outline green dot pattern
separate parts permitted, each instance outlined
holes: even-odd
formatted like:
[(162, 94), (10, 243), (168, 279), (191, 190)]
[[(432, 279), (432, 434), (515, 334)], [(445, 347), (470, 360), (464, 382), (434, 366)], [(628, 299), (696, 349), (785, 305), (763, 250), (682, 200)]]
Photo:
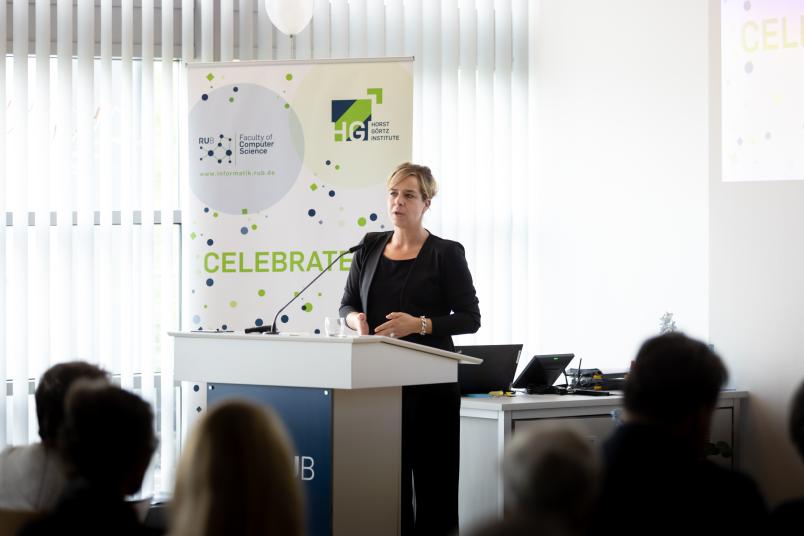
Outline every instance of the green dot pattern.
[(266, 293), (267, 292), (263, 289), (259, 289), (258, 291), (258, 295), (261, 297), (264, 297)]
[(366, 224), (366, 219), (365, 217), (362, 217), (358, 218), (357, 222), (360, 227), (364, 227)]

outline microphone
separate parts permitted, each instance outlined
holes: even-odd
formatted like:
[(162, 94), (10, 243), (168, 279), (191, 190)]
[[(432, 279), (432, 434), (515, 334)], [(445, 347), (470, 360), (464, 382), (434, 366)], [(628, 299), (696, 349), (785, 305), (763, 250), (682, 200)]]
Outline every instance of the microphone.
[(351, 247), (337, 256), (326, 268), (313, 279), (275, 314), (272, 325), (266, 326), (261, 326), (248, 328), (244, 331), (248, 333), (259, 332), (257, 333), (279, 334), (277, 327), (277, 320), (280, 314), (310, 287), (314, 283), (321, 277), (337, 262), (345, 255), (363, 249), (365, 243), (361, 242), (361, 243)]

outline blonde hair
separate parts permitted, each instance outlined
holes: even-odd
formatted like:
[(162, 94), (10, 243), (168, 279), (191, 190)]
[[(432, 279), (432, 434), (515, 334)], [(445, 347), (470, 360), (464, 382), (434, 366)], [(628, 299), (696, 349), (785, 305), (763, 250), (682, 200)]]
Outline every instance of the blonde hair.
[(600, 466), (597, 454), (577, 427), (563, 423), (537, 423), (514, 435), (513, 439), (506, 448), (502, 463), (502, 472), (505, 489), (506, 506), (515, 512), (538, 514), (556, 514), (567, 519), (587, 519), (596, 501), (599, 481)]
[(396, 167), (387, 180), (387, 188), (391, 189), (403, 180), (410, 176), (415, 176), (419, 184), (419, 188), (424, 201), (432, 200), (437, 193), (438, 189), (437, 183), (433, 176), (430, 167), (413, 164), (409, 162), (405, 162)]
[(302, 535), (304, 531), (302, 492), (294, 474), (293, 453), (282, 424), (270, 409), (244, 401), (227, 401), (212, 408), (196, 427), (181, 457), (177, 474), (174, 499), (171, 508), (170, 535), (175, 536), (210, 536), (224, 534), (235, 534), (239, 536)]

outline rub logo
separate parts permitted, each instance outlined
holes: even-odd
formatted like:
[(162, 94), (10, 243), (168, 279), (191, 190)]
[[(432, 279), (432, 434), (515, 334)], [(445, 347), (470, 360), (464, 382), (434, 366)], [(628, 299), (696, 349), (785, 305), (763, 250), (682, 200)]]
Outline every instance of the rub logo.
[[(337, 100), (331, 101), (331, 118), (334, 128), (334, 142), (366, 141), (369, 139), (369, 124), (372, 120), (372, 107), (373, 103), (371, 98), (365, 99)], [(382, 104), (382, 88), (368, 88), (367, 94), (376, 98), (376, 105)]]
[(219, 136), (201, 137), (198, 138), (200, 153), (200, 160), (210, 159), (215, 161), (219, 164), (225, 162), (231, 163), (232, 152), (231, 145), (232, 139), (223, 135), (225, 134), (220, 134)]

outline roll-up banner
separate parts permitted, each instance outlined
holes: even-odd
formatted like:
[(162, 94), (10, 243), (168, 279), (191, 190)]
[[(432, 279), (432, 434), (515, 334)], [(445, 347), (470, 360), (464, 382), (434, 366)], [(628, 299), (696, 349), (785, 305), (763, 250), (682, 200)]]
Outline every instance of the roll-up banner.
[[(188, 111), (188, 198), (183, 223), (188, 287), (185, 291), (185, 325), (195, 330), (237, 330), (271, 323), (275, 312), (340, 253), (357, 243), (367, 231), (383, 231), (389, 227), (385, 206), (385, 181), (395, 166), (412, 158), (412, 58), (392, 58), (379, 60), (202, 63), (187, 64)], [(324, 316), (336, 316), (352, 256), (348, 254), (282, 314), (278, 322), (279, 331), (320, 333)]]

